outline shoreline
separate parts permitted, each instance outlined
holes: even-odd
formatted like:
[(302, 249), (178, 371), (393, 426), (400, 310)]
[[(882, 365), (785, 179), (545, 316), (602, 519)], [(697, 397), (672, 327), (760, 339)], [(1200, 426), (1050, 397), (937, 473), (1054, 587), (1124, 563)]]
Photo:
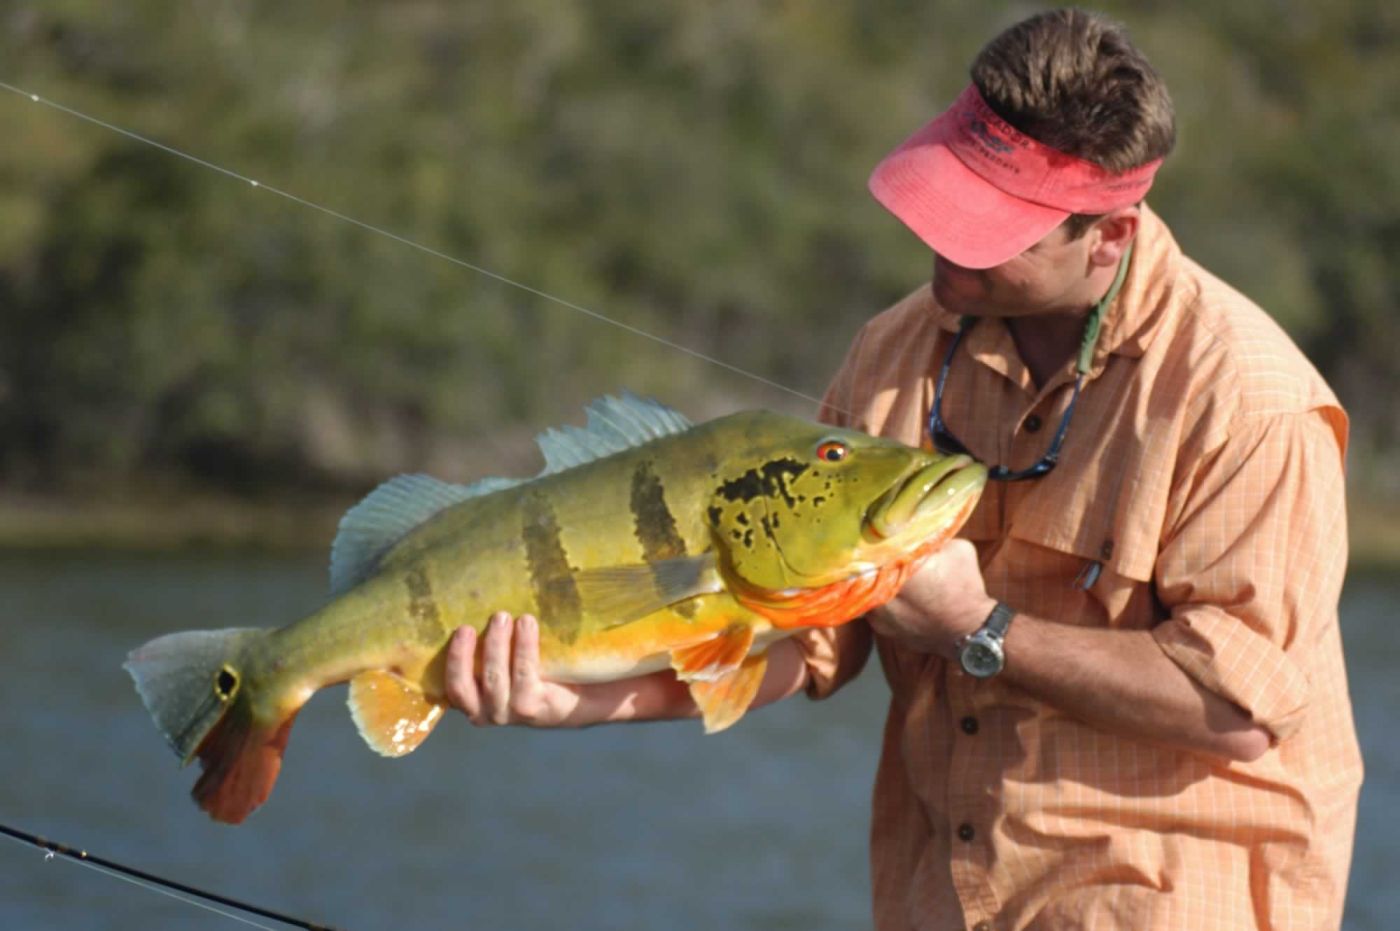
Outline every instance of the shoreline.
[(0, 552), (87, 550), (163, 553), (197, 550), (298, 555), (330, 550), (341, 515), (359, 499), (353, 497), (323, 496), (310, 501), (285, 494), (255, 499), (208, 493), (142, 491), (119, 499), (0, 495)]

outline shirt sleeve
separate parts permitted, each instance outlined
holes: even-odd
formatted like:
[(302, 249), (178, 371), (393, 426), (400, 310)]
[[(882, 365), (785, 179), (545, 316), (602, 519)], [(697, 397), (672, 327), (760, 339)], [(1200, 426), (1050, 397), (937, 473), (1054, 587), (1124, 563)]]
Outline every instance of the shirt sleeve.
[(1332, 410), (1255, 417), (1239, 428), (1185, 480), (1157, 563), (1155, 583), (1169, 617), (1154, 629), (1154, 637), (1169, 658), (1206, 689), (1235, 703), (1280, 741), (1295, 732), (1304, 720), (1309, 698), (1308, 659), (1313, 647), (1337, 620), (1337, 605), (1345, 568), (1347, 543), (1341, 442)]
[[(871, 650), (873, 634), (865, 620), (861, 618), (841, 626), (806, 630), (794, 635), (793, 639), (801, 648), (808, 672), (807, 695), (814, 699), (826, 698), (858, 675), (866, 663)], [(866, 333), (863, 329), (853, 342), (841, 367), (824, 394), (818, 417), (823, 422), (844, 427), (850, 425), (856, 401), (855, 390), (857, 359)]]

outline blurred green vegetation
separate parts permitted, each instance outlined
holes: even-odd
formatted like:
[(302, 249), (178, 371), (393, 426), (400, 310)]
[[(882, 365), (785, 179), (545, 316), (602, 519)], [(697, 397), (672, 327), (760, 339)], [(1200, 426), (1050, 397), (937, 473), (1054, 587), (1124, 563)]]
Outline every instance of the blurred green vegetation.
[[(816, 396), (861, 320), (913, 287), (928, 270), (926, 249), (868, 198), (863, 183), (875, 160), (958, 93), (975, 51), (1000, 28), (1041, 7), (974, 0), (656, 3), (647, 1), (378, 2), (0, 2), (1, 80)], [(3, 93), (0, 156), (0, 486), (15, 494), (85, 494), (97, 489), (356, 490), (393, 471), (424, 468), (449, 477), (528, 469), (522, 438), (576, 413), (591, 396), (625, 387), (656, 395), (699, 418), (743, 404), (807, 410), (805, 402), (58, 111)], [(1390, 0), (1188, 2), (1105, 2), (1167, 78), (1179, 110), (1180, 140), (1151, 198), (1191, 254), (1265, 305), (1292, 333), (1340, 393), (1354, 418), (1353, 479), (1367, 500), (1400, 500), (1400, 416), (1393, 401), (1400, 373), (1400, 7)]]

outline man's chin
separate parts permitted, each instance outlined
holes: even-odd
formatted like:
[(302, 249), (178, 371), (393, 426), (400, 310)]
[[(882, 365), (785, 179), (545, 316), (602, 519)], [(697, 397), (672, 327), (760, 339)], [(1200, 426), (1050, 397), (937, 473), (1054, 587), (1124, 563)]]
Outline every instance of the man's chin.
[(977, 299), (959, 288), (945, 277), (936, 273), (931, 284), (931, 288), (934, 299), (939, 306), (949, 312), (957, 315), (976, 314)]

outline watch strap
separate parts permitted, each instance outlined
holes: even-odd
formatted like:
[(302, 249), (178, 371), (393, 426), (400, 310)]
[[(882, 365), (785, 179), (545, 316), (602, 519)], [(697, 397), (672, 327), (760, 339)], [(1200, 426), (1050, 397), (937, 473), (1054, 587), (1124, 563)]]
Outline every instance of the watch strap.
[(982, 629), (993, 635), (999, 640), (1004, 640), (1012, 619), (1015, 615), (1015, 610), (999, 600), (984, 622)]

